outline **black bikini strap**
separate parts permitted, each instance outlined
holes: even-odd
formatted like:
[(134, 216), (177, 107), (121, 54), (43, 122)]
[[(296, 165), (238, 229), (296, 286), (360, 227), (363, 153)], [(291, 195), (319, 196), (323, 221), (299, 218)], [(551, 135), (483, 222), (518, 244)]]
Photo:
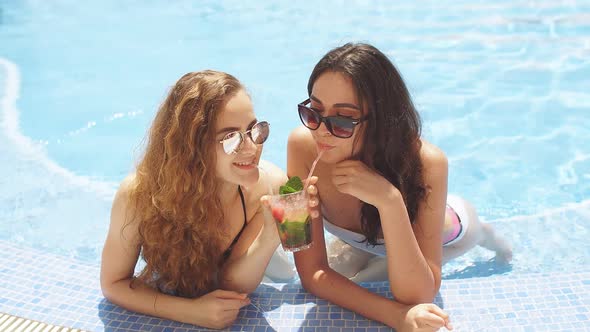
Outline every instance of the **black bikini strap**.
[(240, 186), (238, 186), (238, 190), (240, 197), (243, 209), (244, 219), (244, 223), (242, 228), (234, 240), (234, 242), (236, 242), (238, 238), (239, 238), (246, 226), (247, 222), (247, 218), (245, 202), (244, 196)]
[(246, 209), (244, 196), (240, 186), (238, 186), (238, 190), (240, 197), (243, 209), (244, 219), (244, 227), (246, 226), (247, 220)]
[(238, 190), (240, 197), (243, 209), (244, 217), (244, 223), (242, 228), (236, 236), (228, 248), (223, 255), (225, 260), (230, 255), (234, 245), (236, 244), (240, 236), (246, 227), (247, 221), (246, 209), (244, 196), (240, 186), (238, 186)]

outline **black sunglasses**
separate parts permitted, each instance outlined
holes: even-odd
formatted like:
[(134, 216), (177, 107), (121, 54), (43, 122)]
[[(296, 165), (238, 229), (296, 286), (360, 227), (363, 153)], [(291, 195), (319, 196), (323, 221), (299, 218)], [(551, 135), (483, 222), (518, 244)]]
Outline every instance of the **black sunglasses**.
[(343, 138), (349, 138), (353, 135), (355, 126), (366, 120), (369, 116), (364, 116), (359, 119), (354, 119), (341, 116), (331, 116), (323, 117), (316, 111), (306, 105), (310, 103), (310, 99), (307, 99), (303, 102), (298, 104), (298, 111), (300, 119), (304, 126), (311, 130), (317, 130), (323, 121), (330, 133), (336, 137)]

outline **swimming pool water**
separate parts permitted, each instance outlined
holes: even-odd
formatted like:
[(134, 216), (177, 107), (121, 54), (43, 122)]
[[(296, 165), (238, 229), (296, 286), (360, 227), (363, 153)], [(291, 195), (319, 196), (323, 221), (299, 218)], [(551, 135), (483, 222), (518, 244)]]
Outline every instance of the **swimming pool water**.
[(493, 274), (573, 270), (590, 263), (590, 245), (587, 241), (590, 215), (590, 25), (590, 3), (582, 1), (424, 2), (418, 5), (363, 1), (300, 2), (289, 4), (277, 1), (251, 4), (234, 1), (180, 1), (172, 5), (163, 1), (107, 1), (80, 3), (71, 0), (0, 2), (0, 170), (4, 176), (0, 180), (0, 238), (97, 263), (108, 224), (110, 205), (117, 183), (132, 169), (149, 123), (168, 89), (184, 72), (212, 68), (235, 74), (250, 90), (258, 117), (269, 121), (273, 126), (263, 157), (285, 168), (286, 135), (299, 123), (294, 106), (306, 97), (307, 78), (317, 60), (328, 50), (350, 40), (370, 42), (388, 54), (405, 78), (424, 121), (424, 136), (446, 152), (450, 162), (449, 191), (465, 196), (477, 206), (480, 214), (514, 244), (515, 256), (512, 266), (496, 265), (488, 251), (476, 250), (444, 267), (446, 278)]

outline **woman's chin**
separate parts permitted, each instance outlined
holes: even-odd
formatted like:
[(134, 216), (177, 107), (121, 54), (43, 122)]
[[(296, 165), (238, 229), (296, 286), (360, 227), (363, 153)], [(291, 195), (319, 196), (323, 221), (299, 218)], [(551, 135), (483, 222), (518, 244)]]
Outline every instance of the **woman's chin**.
[(258, 169), (256, 169), (244, 174), (240, 174), (236, 179), (238, 184), (244, 187), (251, 187), (257, 184), (259, 180), (260, 174)]
[(324, 151), (320, 160), (322, 163), (329, 164), (335, 164), (346, 159), (340, 154), (336, 151), (332, 150), (326, 150), (328, 151)]

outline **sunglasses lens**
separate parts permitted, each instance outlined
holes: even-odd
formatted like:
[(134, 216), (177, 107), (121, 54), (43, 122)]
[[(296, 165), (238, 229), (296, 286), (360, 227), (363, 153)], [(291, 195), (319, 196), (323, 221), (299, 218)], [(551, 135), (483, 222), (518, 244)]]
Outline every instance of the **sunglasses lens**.
[(226, 135), (222, 141), (223, 148), (225, 153), (230, 154), (232, 154), (238, 151), (242, 142), (242, 140), (241, 135), (237, 132), (231, 132)]
[(308, 128), (314, 130), (318, 128), (320, 124), (319, 116), (316, 112), (309, 108), (305, 106), (300, 105), (298, 108), (300, 118), (303, 124)]
[(347, 138), (352, 136), (354, 129), (354, 125), (351, 119), (340, 117), (332, 117), (328, 119), (330, 122), (331, 131), (334, 136), (342, 138)]
[(252, 139), (255, 144), (263, 144), (267, 139), (269, 135), (269, 123), (265, 121), (257, 123), (252, 127), (251, 131), (251, 135)]

